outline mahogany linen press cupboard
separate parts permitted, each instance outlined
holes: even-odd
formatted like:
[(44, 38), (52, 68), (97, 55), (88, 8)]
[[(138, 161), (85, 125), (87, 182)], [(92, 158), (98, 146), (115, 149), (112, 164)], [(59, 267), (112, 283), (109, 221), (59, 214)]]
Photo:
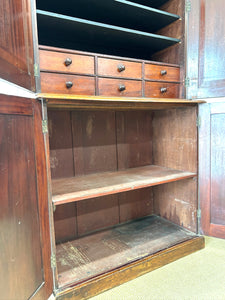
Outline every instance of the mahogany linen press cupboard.
[(204, 239), (199, 233), (225, 238), (224, 176), (225, 88), (224, 72), (225, 62), (223, 53), (225, 32), (223, 0), (192, 0), (131, 0), (75, 0), (56, 1), (46, 0), (2, 0), (0, 4), (0, 75), (2, 79), (0, 87), (0, 202), (0, 290), (2, 299), (47, 299), (53, 292), (57, 299), (85, 299), (157, 268), (204, 247)]

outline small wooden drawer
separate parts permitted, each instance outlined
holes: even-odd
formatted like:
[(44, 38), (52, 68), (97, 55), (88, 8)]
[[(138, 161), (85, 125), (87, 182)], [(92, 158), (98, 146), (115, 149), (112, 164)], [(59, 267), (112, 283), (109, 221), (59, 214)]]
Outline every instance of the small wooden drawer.
[(98, 81), (99, 95), (110, 96), (116, 96), (137, 97), (141, 97), (142, 95), (142, 82), (140, 81), (131, 80), (113, 79), (103, 78), (99, 78)]
[(142, 65), (141, 63), (133, 62), (122, 60), (117, 60), (105, 58), (98, 58), (98, 75), (103, 76), (108, 76), (126, 78), (130, 78), (141, 79), (142, 77)]
[(74, 54), (66, 53), (51, 51), (44, 50), (40, 50), (40, 70), (43, 71), (48, 71), (66, 73), (90, 74), (94, 74), (94, 57), (90, 56)]
[(70, 75), (58, 74), (41, 72), (41, 91), (47, 93), (58, 93), (67, 94), (88, 95), (95, 95), (95, 78), (93, 77)]
[(171, 83), (155, 82), (145, 82), (145, 97), (149, 97), (164, 98), (179, 98), (179, 87), (180, 85), (175, 83)]
[(159, 65), (149, 64), (146, 63), (145, 66), (145, 79), (153, 80), (168, 81), (175, 82), (179, 82), (180, 80), (180, 68), (178, 67), (172, 67)]

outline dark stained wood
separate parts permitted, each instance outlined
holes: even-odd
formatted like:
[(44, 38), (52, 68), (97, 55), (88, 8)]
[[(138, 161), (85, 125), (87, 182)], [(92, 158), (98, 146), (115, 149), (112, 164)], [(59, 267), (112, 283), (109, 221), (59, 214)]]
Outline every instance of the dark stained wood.
[(115, 112), (112, 111), (103, 113), (104, 112), (96, 112), (90, 111), (86, 112), (79, 111), (72, 113), (73, 142), (73, 147), (75, 167), (75, 175), (78, 176), (93, 173), (99, 172), (114, 171), (117, 169), (116, 146), (115, 119)]
[[(178, 109), (163, 111), (157, 111), (154, 116), (153, 123), (153, 163), (167, 167), (174, 168), (180, 170), (187, 170), (191, 172), (197, 172), (197, 127), (196, 125), (197, 113), (196, 109), (184, 108), (182, 109)], [(198, 207), (197, 198), (198, 200), (197, 188), (197, 184), (196, 180), (187, 180), (176, 184), (164, 185), (153, 189), (154, 201), (156, 212), (162, 216), (180, 225), (188, 228), (191, 230), (196, 231), (197, 227), (196, 220), (196, 211)]]
[[(98, 87), (99, 95), (104, 96), (113, 96), (122, 97), (120, 96), (129, 97), (140, 97), (143, 95), (142, 92), (142, 82), (140, 81), (121, 79), (116, 79), (102, 78), (98, 78)], [(125, 90), (121, 91), (120, 92), (119, 88), (121, 85), (125, 85)]]
[[(53, 274), (51, 266), (51, 240), (50, 225), (49, 216), (51, 207), (51, 203), (48, 202), (49, 184), (46, 170), (47, 168), (46, 161), (46, 157), (44, 137), (42, 131), (42, 111), (40, 102), (37, 104), (37, 100), (33, 100), (34, 106), (34, 125), (35, 147), (35, 155), (37, 178), (37, 187), (38, 203), (40, 226), (41, 237), (42, 245), (42, 255), (43, 265), (42, 270), (44, 278), (44, 283), (41, 289), (31, 298), (35, 300), (42, 299), (47, 299), (51, 294), (53, 290)], [(37, 236), (37, 231), (33, 236), (33, 238)]]
[(200, 227), (202, 233), (225, 239), (224, 205), (223, 198), (224, 200), (224, 129), (225, 107), (225, 103), (212, 103), (200, 106), (199, 112), (201, 119), (201, 125), (199, 129), (199, 185), (200, 187), (199, 196), (202, 215)]
[[(94, 74), (94, 56), (91, 56), (75, 54), (60, 52), (50, 51), (44, 50), (40, 50), (40, 70), (43, 71), (49, 71), (63, 73), (87, 74)], [(70, 65), (66, 65), (65, 63), (66, 59), (71, 59), (71, 63)]]
[(101, 231), (78, 239), (71, 242), (61, 244), (57, 246), (57, 260), (59, 275), (59, 286), (61, 287), (70, 283), (76, 284), (87, 280), (102, 274), (104, 274), (128, 264), (137, 261), (182, 242), (190, 240), (194, 238), (195, 234), (185, 230), (157, 216), (152, 216), (140, 219), (106, 230)]
[[(165, 98), (177, 98), (179, 97), (179, 93), (180, 85), (176, 83), (154, 82), (145, 82), (145, 97)], [(164, 89), (166, 90), (162, 92), (162, 89)]]
[(108, 196), (90, 199), (77, 203), (77, 218), (78, 236), (81, 236), (97, 230), (113, 226), (119, 223), (118, 195), (108, 195)]
[(76, 203), (70, 203), (64, 205), (58, 206), (54, 213), (54, 219), (55, 237), (56, 243), (62, 242), (66, 241), (71, 240), (77, 237), (77, 222), (76, 211), (77, 211), (76, 207)]
[(131, 168), (148, 165), (152, 164), (152, 113), (143, 111), (135, 112), (125, 112), (116, 112), (117, 132), (117, 142), (118, 164), (118, 170), (124, 169)]
[(48, 123), (49, 135), (50, 155), (51, 175), (53, 179), (56, 178), (69, 177), (74, 176), (75, 172), (74, 168), (73, 151), (73, 146), (71, 124), (71, 113), (68, 111), (58, 111), (48, 110)]
[(83, 283), (73, 287), (67, 287), (63, 290), (58, 292), (56, 296), (56, 300), (74, 300), (87, 299), (109, 289), (133, 279), (146, 273), (154, 270), (185, 256), (204, 248), (205, 244), (203, 237), (197, 237), (187, 241), (186, 241), (170, 248), (156, 253), (145, 258), (123, 267), (117, 269), (115, 272), (111, 272), (97, 277), (92, 279), (85, 283)]
[(18, 97), (10, 97), (6, 95), (0, 94), (0, 114), (10, 114), (23, 115), (32, 116), (33, 114), (33, 108), (30, 99)]
[(118, 194), (119, 203), (120, 223), (123, 223), (132, 220), (140, 218), (154, 214), (153, 213), (154, 208), (153, 205), (153, 197), (152, 190), (151, 188), (148, 188), (144, 189), (136, 190)]
[[(145, 79), (151, 80), (170, 81), (175, 82), (179, 82), (180, 80), (180, 68), (170, 67), (151, 64), (146, 63), (145, 66)], [(162, 73), (160, 72), (166, 72), (166, 74)]]
[(10, 81), (31, 90), (35, 91), (34, 72), (33, 44), (32, 35), (31, 12), (31, 3), (27, 0), (22, 1), (20, 0), (15, 1), (11, 0), (1, 0), (0, 9), (1, 14), (0, 19), (1, 34), (0, 37), (0, 77)]
[[(50, 92), (54, 93), (56, 92), (60, 94), (74, 94), (81, 95), (85, 94), (86, 95), (95, 95), (95, 79), (92, 77), (74, 75), (62, 74), (49, 73), (41, 72), (41, 88), (42, 92)], [(68, 82), (72, 82), (72, 87), (68, 88), (67, 89), (66, 83)]]
[[(50, 265), (50, 257), (48, 217), (48, 204), (46, 194), (46, 187), (44, 163), (41, 156), (44, 156), (44, 152), (41, 133), (41, 123), (40, 114), (37, 110), (36, 105), (34, 105), (34, 117), (21, 114), (13, 115), (0, 114), (0, 177), (1, 187), (0, 191), (1, 205), (0, 218), (1, 222), (0, 243), (0, 250), (1, 254), (0, 261), (0, 281), (1, 297), (5, 299), (25, 299), (29, 298), (38, 290), (35, 297), (48, 298), (52, 291), (52, 281)], [(5, 96), (10, 101), (15, 101), (19, 99), (10, 96)], [(32, 105), (32, 100), (26, 99), (28, 106)]]
[(225, 95), (225, 79), (223, 71), (225, 67), (224, 48), (225, 22), (223, 15), (224, 13), (224, 1), (222, 0), (209, 1), (201, 0), (191, 0), (193, 14), (191, 13), (189, 17), (188, 36), (188, 61), (189, 61), (187, 73), (191, 80), (191, 84), (188, 90), (188, 97), (191, 98), (220, 97)]
[(124, 171), (112, 172), (106, 172), (84, 176), (53, 180), (52, 185), (53, 191), (53, 202), (57, 205), (91, 198), (103, 195), (109, 195), (125, 191), (133, 190), (179, 180), (195, 177), (197, 175), (191, 172), (179, 171), (173, 169), (169, 169), (153, 165), (145, 166), (146, 167), (131, 168)]
[[(132, 78), (141, 79), (142, 77), (142, 66), (141, 62), (132, 62), (120, 59), (120, 60), (111, 59), (105, 58), (100, 58), (102, 57), (98, 58), (98, 67), (97, 74), (101, 76), (112, 76), (117, 77)], [(125, 67), (124, 71), (119, 71), (118, 67), (121, 65)]]

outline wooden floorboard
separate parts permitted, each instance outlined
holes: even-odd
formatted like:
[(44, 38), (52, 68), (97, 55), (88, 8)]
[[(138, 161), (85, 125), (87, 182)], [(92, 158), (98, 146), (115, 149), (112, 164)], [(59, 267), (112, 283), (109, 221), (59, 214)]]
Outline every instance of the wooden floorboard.
[(153, 165), (143, 166), (145, 167), (132, 168), (116, 172), (108, 172), (88, 175), (86, 176), (58, 179), (52, 181), (52, 187), (53, 201), (55, 205), (58, 205), (71, 202), (76, 201), (122, 192), (148, 187), (164, 183), (195, 177), (195, 173), (176, 170)]
[(57, 264), (59, 276), (59, 286), (61, 287), (70, 283), (77, 284), (97, 276), (111, 271), (123, 266), (139, 260), (180, 243), (194, 238), (196, 235), (164, 219), (157, 216), (150, 216), (105, 230), (64, 243), (57, 245)]

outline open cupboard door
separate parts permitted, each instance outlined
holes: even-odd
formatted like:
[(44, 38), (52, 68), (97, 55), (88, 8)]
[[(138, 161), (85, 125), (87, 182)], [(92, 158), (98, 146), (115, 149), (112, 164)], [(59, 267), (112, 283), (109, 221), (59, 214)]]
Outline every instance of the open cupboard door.
[(7, 80), (25, 88), (35, 91), (34, 76), (34, 66), (33, 47), (31, 11), (32, 12), (31, 6), (34, 1), (24, 0), (0, 0), (0, 26), (1, 30), (0, 37), (0, 78)]
[(190, 11), (188, 15), (188, 38), (187, 77), (189, 84), (187, 90), (188, 98), (196, 99), (197, 98), (206, 99), (208, 103), (201, 105), (199, 111), (199, 194), (200, 208), (199, 217), (201, 217), (200, 230), (202, 234), (213, 236), (220, 238), (225, 238), (225, 168), (224, 164), (225, 152), (225, 81), (224, 70), (225, 66), (224, 53), (224, 47), (225, 21), (223, 17), (224, 11), (224, 0), (209, 1), (205, 0), (190, 0), (189, 5)]
[(201, 209), (201, 230), (203, 234), (213, 236), (220, 238), (225, 238), (225, 184), (224, 186), (225, 178), (225, 166), (224, 162), (225, 154), (225, 101), (220, 103), (208, 103), (200, 106), (200, 111), (201, 125), (199, 129), (199, 149), (200, 153), (199, 158), (199, 179), (200, 193), (199, 193)]
[(0, 299), (48, 299), (53, 289), (52, 282), (51, 259), (47, 187), (45, 149), (42, 128), (42, 122), (41, 103), (34, 99), (34, 94), (24, 89), (35, 91), (34, 62), (32, 30), (32, 1), (26, 0), (0, 0), (0, 26), (1, 30), (0, 37), (0, 207), (0, 295)]

